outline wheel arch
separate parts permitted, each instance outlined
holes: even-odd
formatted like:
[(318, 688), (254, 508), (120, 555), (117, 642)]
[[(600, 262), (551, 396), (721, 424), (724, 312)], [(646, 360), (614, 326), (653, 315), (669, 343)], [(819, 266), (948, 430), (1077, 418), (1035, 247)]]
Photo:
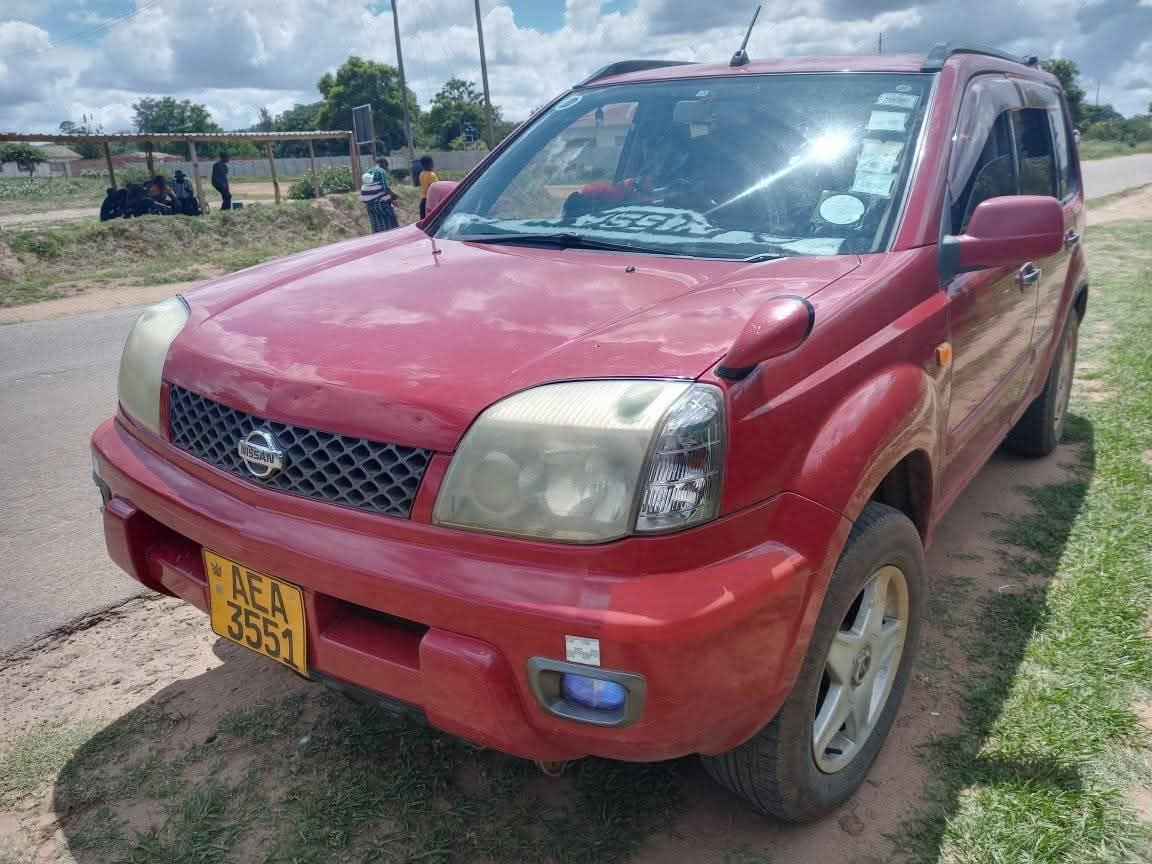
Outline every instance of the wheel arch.
[(831, 411), (809, 449), (798, 479), (796, 491), (840, 512), (854, 523), (869, 501), (876, 500), (900, 510), (912, 520), (923, 540), (927, 539), (935, 497), (937, 468), (943, 451), (947, 417), (938, 390), (941, 385), (923, 368), (909, 363), (886, 368), (855, 389)]

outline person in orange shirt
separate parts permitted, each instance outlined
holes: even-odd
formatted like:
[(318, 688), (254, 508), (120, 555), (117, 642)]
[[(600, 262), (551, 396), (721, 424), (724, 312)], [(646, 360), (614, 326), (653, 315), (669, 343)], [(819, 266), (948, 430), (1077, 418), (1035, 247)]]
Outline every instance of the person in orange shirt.
[(434, 160), (429, 156), (426, 155), (420, 158), (421, 171), (419, 175), (419, 182), (421, 190), (421, 199), (419, 209), (421, 220), (426, 216), (428, 191), (433, 182), (437, 182), (439, 178), (434, 171)]

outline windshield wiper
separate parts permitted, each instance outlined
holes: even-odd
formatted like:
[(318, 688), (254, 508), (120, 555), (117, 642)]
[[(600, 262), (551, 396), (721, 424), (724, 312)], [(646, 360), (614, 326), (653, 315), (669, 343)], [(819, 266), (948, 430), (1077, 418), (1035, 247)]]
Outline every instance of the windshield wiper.
[(678, 257), (684, 256), (680, 253), (665, 249), (645, 247), (596, 239), (573, 232), (539, 233), (521, 233), (510, 232), (491, 234), (459, 235), (453, 239), (463, 242), (520, 244), (531, 245), (547, 245), (559, 248), (575, 248), (643, 254), (655, 254)]

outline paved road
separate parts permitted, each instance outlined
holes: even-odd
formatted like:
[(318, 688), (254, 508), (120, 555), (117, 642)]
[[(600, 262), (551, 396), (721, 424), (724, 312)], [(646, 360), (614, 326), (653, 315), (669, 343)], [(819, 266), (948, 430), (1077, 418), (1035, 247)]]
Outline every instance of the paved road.
[(1082, 171), (1089, 198), (1101, 197), (1135, 187), (1152, 184), (1152, 154), (1136, 154), (1134, 155), (1102, 160), (1093, 160), (1082, 163)]
[(0, 654), (83, 613), (134, 594), (141, 588), (110, 563), (103, 546), (99, 510), (99, 496), (90, 479), (91, 467), (87, 438), (94, 426), (114, 409), (116, 372), (121, 345), (139, 309), (123, 309), (108, 313), (0, 327), (0, 490)]
[[(0, 497), (0, 654), (81, 614), (135, 594), (139, 587), (108, 562), (103, 546), (96, 491), (91, 483), (87, 438), (94, 426), (112, 411), (115, 399), (115, 376), (120, 348), (138, 309), (119, 309), (108, 312), (0, 327)], [(1151, 154), (1084, 164), (1086, 185), (1093, 198), (1152, 182)]]

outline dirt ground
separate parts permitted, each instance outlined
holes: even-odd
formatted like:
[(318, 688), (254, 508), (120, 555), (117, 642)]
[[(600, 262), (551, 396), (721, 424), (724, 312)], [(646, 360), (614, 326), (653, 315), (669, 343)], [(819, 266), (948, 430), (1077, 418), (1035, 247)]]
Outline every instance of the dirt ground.
[[(685, 807), (673, 829), (650, 836), (634, 860), (647, 864), (795, 861), (807, 864), (868, 864), (891, 860), (890, 836), (921, 803), (929, 770), (917, 754), (933, 736), (950, 731), (957, 721), (956, 679), (964, 670), (960, 648), (969, 611), (983, 594), (1019, 591), (1025, 583), (1004, 575), (1000, 550), (991, 533), (1000, 525), (999, 516), (1028, 509), (1016, 487), (1054, 482), (1066, 478), (1076, 458), (1075, 445), (1063, 445), (1053, 457), (1036, 462), (996, 455), (941, 523), (928, 562), (935, 602), (910, 688), (888, 742), (861, 793), (838, 813), (814, 826), (786, 826), (758, 816), (711, 783), (693, 759), (674, 765)], [(283, 669), (213, 635), (203, 614), (177, 600), (145, 597), (93, 617), (0, 661), (0, 754), (17, 739), (48, 724), (113, 730), (131, 717), (156, 716), (181, 718), (163, 731), (163, 747), (171, 753), (215, 742), (217, 727), (237, 707), (282, 697), (299, 698), (305, 707), (335, 698)], [(56, 779), (0, 809), (0, 861), (7, 846), (41, 860), (102, 861), (88, 850), (90, 828), (80, 829), (84, 808), (69, 808), (65, 768)], [(108, 799), (111, 815), (139, 832), (158, 829), (165, 819), (165, 809), (154, 801)], [(233, 774), (261, 764), (291, 742), (268, 740), (248, 750), (230, 745), (228, 757)], [(146, 739), (115, 758), (125, 766), (152, 745)], [(560, 779), (551, 793), (561, 800), (572, 793)]]
[(174, 294), (194, 289), (206, 280), (178, 282), (155, 285), (131, 285), (103, 284), (90, 287), (63, 298), (5, 308), (0, 308), (0, 325), (12, 323), (43, 320), (93, 312), (100, 312), (118, 308), (136, 306), (157, 302)]
[(1152, 184), (1119, 195), (1109, 199), (1089, 210), (1088, 221), (1090, 225), (1129, 219), (1146, 219), (1152, 212)]

